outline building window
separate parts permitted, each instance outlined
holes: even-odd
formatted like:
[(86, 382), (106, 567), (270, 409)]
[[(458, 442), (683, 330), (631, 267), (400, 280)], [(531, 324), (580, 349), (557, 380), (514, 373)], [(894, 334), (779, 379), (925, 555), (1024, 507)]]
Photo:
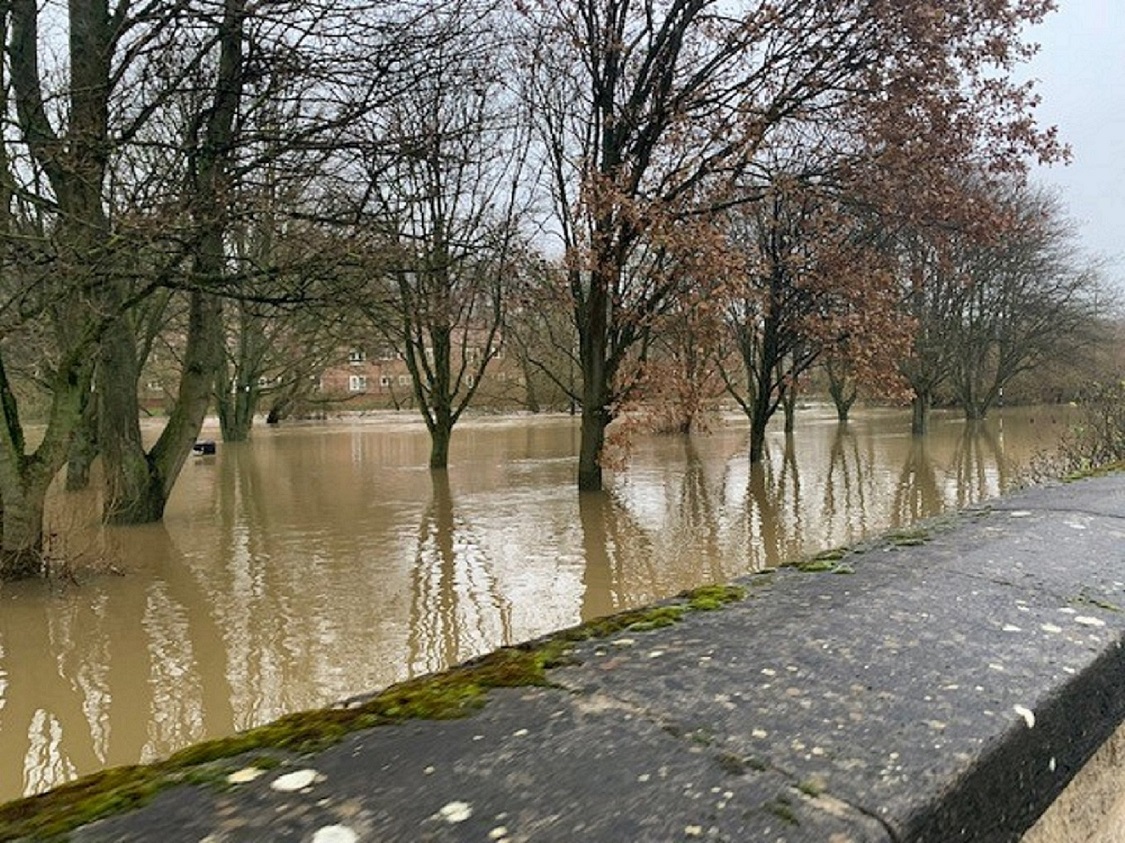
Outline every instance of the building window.
[(406, 386), (411, 384), (411, 380), (409, 375), (398, 375), (398, 381), (399, 385)]
[(365, 392), (367, 389), (367, 376), (353, 375), (349, 377), (349, 392)]
[(391, 377), (384, 375), (380, 377), (380, 387), (389, 387), (391, 384)]
[(364, 362), (366, 359), (366, 353), (361, 349), (355, 348), (349, 351), (348, 359), (349, 363), (355, 364)]
[(468, 374), (465, 379), (467, 387), (472, 388), (475, 382), (475, 378), (474, 375)]

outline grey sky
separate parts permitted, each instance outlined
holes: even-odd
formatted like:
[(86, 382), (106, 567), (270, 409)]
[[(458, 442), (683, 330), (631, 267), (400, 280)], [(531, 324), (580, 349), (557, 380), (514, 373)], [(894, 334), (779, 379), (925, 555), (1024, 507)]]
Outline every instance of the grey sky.
[(1070, 145), (1074, 156), (1070, 166), (1038, 170), (1034, 177), (1044, 184), (1057, 186), (1080, 228), (1084, 247), (1092, 256), (1102, 256), (1110, 260), (1106, 273), (1125, 291), (1125, 0), (1059, 0), (1059, 10), (1029, 34), (1043, 46), (1030, 68), (1031, 77), (1039, 79), (1043, 101), (1037, 113), (1041, 123), (1058, 125), (1061, 139)]

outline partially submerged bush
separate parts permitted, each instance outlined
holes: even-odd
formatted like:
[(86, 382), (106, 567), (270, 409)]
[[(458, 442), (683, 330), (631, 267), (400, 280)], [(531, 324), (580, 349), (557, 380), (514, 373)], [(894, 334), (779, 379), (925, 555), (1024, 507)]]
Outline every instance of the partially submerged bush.
[(1084, 389), (1078, 401), (1079, 419), (1063, 437), (1054, 456), (1036, 458), (1032, 468), (1033, 477), (1040, 480), (1050, 477), (1070, 477), (1125, 465), (1125, 380), (1104, 384), (1094, 384)]

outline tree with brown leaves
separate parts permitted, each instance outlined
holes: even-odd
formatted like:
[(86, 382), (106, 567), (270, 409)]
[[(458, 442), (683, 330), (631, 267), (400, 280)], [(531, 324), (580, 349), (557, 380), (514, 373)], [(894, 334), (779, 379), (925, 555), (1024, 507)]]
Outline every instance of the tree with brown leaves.
[(777, 138), (797, 152), (807, 137), (830, 140), (888, 207), (912, 179), (929, 202), (915, 203), (910, 213), (924, 216), (937, 207), (953, 207), (946, 165), (985, 154), (991, 166), (1007, 170), (1031, 152), (1049, 158), (1057, 153), (1052, 134), (1039, 131), (1030, 117), (1033, 92), (1010, 81), (1012, 68), (1031, 53), (1021, 40), (1022, 28), (1051, 10), (1049, 0), (855, 0), (811, 4), (803, 0), (530, 0), (522, 5), (528, 17), (529, 96), (535, 107), (545, 156), (550, 168), (557, 234), (564, 250), (582, 374), (582, 428), (578, 472), (579, 489), (602, 489), (601, 455), (607, 427), (637, 382), (656, 321), (697, 273), (675, 270), (680, 263), (718, 259), (716, 231), (725, 207), (756, 198), (751, 186), (763, 151)]

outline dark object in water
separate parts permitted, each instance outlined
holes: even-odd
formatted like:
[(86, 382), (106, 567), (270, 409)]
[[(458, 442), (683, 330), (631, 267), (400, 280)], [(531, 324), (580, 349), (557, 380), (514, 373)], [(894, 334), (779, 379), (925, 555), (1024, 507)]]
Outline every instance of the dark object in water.
[(195, 442), (192, 447), (193, 454), (199, 456), (216, 455), (216, 442), (213, 440), (201, 440)]

